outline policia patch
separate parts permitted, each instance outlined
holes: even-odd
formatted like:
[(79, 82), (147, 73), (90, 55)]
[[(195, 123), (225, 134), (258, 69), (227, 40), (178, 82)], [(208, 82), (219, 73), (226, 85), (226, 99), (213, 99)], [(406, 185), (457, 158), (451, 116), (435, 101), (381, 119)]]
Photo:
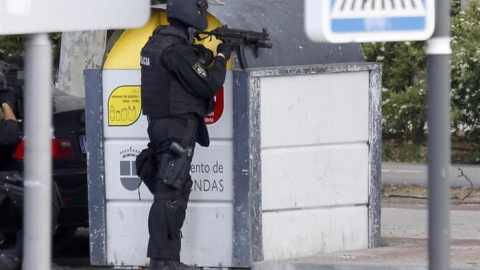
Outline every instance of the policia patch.
[(140, 59), (140, 64), (143, 68), (152, 69), (154, 65), (153, 61), (153, 57), (150, 56), (150, 55), (142, 53)]
[(193, 68), (197, 73), (199, 75), (204, 78), (208, 77), (207, 76), (207, 72), (206, 71), (200, 62), (199, 61), (194, 64)]

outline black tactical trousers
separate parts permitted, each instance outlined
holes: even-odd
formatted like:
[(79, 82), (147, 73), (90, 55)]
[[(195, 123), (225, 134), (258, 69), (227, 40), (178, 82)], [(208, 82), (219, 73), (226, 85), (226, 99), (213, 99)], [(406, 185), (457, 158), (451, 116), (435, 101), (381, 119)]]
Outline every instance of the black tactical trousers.
[[(150, 210), (148, 222), (149, 233), (150, 235), (147, 253), (147, 257), (162, 260), (180, 260), (181, 240), (181, 229), (183, 225), (188, 201), (192, 185), (191, 177), (187, 171), (188, 177), (188, 181), (186, 181), (182, 188), (176, 189), (171, 186), (165, 184), (162, 180), (158, 178), (155, 184), (154, 197), (154, 201)], [(171, 158), (175, 158), (175, 154), (169, 150), (170, 146), (173, 142), (181, 143), (186, 140), (184, 147), (190, 147), (193, 151), (196, 141), (197, 121), (194, 115), (191, 116), (162, 118), (155, 118), (149, 117), (148, 134), (156, 155), (157, 161), (157, 169), (165, 165), (161, 155), (170, 155)], [(193, 128), (186, 128), (188, 119), (194, 123)], [(186, 167), (189, 171), (190, 165)]]

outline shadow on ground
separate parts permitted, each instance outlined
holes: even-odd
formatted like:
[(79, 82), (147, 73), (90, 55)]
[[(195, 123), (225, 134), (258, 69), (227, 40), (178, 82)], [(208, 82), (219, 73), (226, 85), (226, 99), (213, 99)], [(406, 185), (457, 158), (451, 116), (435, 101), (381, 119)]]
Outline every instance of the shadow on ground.
[(90, 266), (89, 255), (89, 233), (87, 228), (80, 228), (73, 237), (62, 243), (58, 245), (54, 245), (54, 262), (60, 266), (77, 267), (86, 267)]

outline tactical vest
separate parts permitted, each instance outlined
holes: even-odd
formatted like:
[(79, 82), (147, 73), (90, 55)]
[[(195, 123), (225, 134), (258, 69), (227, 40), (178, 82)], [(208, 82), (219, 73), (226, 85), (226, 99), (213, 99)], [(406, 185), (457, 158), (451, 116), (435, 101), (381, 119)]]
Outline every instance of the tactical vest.
[(156, 29), (143, 48), (141, 52), (141, 91), (143, 114), (155, 117), (163, 117), (193, 113), (197, 114), (200, 117), (204, 117), (207, 111), (208, 99), (195, 96), (189, 93), (172, 74), (162, 66), (161, 59), (162, 55), (167, 48), (174, 45), (188, 42), (186, 35), (176, 28), (169, 26), (161, 26)]

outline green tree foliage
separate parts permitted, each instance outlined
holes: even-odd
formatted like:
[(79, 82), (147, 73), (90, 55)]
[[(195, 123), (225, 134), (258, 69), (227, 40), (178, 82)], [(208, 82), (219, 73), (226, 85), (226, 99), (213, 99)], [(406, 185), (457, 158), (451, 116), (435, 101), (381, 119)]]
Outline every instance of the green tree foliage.
[[(425, 47), (425, 42), (392, 42), (388, 43), (369, 43), (363, 44), (365, 59), (370, 62), (381, 62), (383, 66), (383, 132), (385, 137), (402, 138), (406, 141), (422, 142), (425, 137), (425, 124), (427, 120), (426, 107), (426, 89), (427, 73)], [(452, 48), (453, 52), (451, 65), (452, 91), (452, 129), (454, 135), (465, 136), (472, 139), (478, 138), (480, 131), (480, 75), (480, 5), (475, 1), (464, 11), (460, 11), (460, 0), (451, 0), (452, 19)]]
[[(25, 49), (26, 35), (9, 35), (1, 36), (0, 34), (0, 60), (10, 63), (17, 64), (21, 70), (24, 68)], [(60, 51), (61, 33), (51, 33), (50, 37), (52, 41), (52, 51), (54, 59), (54, 65), (58, 68), (58, 64)]]
[(383, 132), (385, 137), (400, 137), (406, 140), (412, 140), (416, 142), (421, 142), (424, 138), (424, 128), (426, 121), (426, 57), (424, 52), (425, 46), (424, 42), (384, 42), (380, 43), (363, 44), (364, 54), (367, 62), (382, 62), (383, 66)]
[(451, 95), (452, 101), (453, 123), (456, 132), (472, 137), (478, 137), (480, 134), (480, 7), (477, 1), (472, 1), (468, 9), (458, 12), (452, 19), (452, 62), (451, 66), (452, 70), (452, 90)]
[(24, 47), (25, 39), (26, 41), (25, 35), (10, 35), (8, 36), (0, 36), (0, 60), (10, 63), (14, 63), (20, 66), (23, 66), (23, 61), (25, 54)]

